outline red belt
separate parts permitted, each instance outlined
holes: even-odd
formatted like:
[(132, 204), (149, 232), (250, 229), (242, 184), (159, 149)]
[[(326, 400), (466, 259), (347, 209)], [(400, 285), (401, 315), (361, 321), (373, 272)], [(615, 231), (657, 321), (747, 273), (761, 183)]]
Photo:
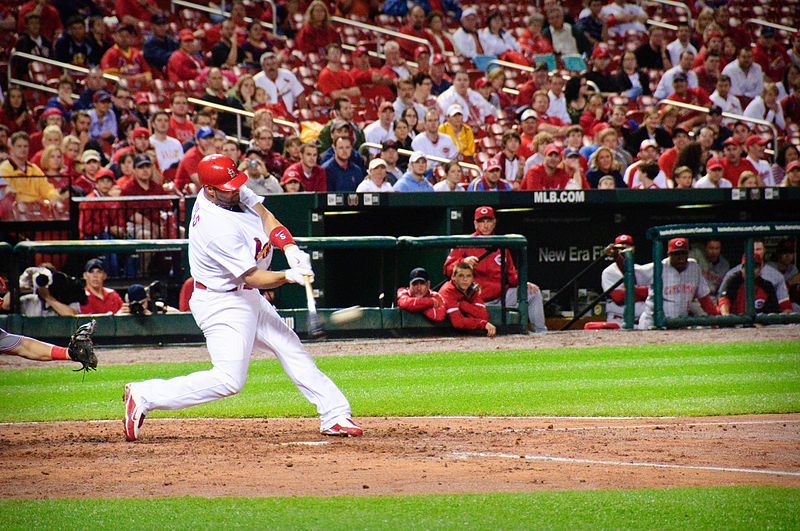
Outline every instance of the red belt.
[[(220, 291), (220, 293), (224, 293), (233, 292), (237, 291), (241, 289), (246, 290), (253, 289), (255, 289), (251, 287), (246, 285), (243, 285), (243, 286), (223, 291)], [(197, 289), (208, 290), (206, 286), (201, 283), (197, 281), (195, 281), (195, 286)]]

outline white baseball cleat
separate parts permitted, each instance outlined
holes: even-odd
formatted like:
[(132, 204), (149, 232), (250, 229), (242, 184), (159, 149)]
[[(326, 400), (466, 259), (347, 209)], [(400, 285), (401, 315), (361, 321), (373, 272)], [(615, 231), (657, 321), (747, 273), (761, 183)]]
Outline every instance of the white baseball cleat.
[(362, 429), (349, 418), (343, 418), (329, 428), (321, 430), (322, 435), (350, 437), (361, 436), (363, 433)]
[(126, 441), (135, 441), (138, 437), (138, 431), (143, 422), (145, 415), (142, 414), (134, 399), (130, 388), (130, 384), (124, 386), (123, 402), (125, 403), (125, 412), (123, 422), (123, 428)]

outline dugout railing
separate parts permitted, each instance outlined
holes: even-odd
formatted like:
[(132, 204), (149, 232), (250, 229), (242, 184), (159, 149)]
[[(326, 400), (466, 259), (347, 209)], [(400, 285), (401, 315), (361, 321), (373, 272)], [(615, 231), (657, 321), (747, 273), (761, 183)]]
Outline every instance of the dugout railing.
[[(755, 237), (788, 236), (797, 236), (800, 232), (800, 222), (756, 222), (752, 223), (727, 223), (681, 224), (658, 226), (649, 228), (646, 235), (652, 242), (653, 277), (652, 281), (654, 324), (656, 328), (677, 328), (691, 326), (725, 326), (763, 324), (783, 324), (800, 322), (800, 313), (761, 314), (757, 313), (754, 305), (754, 271), (753, 246)], [(663, 266), (664, 242), (674, 237), (685, 237), (689, 239), (710, 239), (745, 238), (743, 253), (745, 258), (744, 266), (745, 313), (740, 315), (716, 316), (709, 315), (703, 316), (666, 317), (663, 308)], [(633, 257), (630, 252), (624, 254), (625, 284), (625, 304), (624, 327), (628, 329), (633, 328), (634, 289), (634, 278)]]
[[(378, 305), (364, 308), (364, 317), (358, 321), (338, 325), (328, 324), (333, 336), (356, 336), (360, 337), (398, 335), (414, 331), (427, 334), (453, 332), (448, 323), (430, 323), (421, 316), (400, 310), (393, 303), (395, 290), (407, 283), (408, 264), (416, 264), (418, 255), (429, 249), (468, 247), (509, 249), (516, 263), (520, 286), (527, 281), (527, 240), (521, 235), (491, 236), (392, 237), (384, 236), (296, 238), (297, 243), (311, 254), (317, 276), (317, 294), (332, 283), (345, 284), (354, 290), (374, 290)], [(13, 247), (0, 242), (0, 256), (8, 256), (10, 263), (9, 287), (14, 309), (18, 311), (20, 273), (31, 264), (36, 253), (61, 253), (80, 256), (81, 260), (110, 253), (176, 253), (182, 256), (185, 265), (189, 241), (185, 239), (161, 240), (32, 241), (20, 242)], [(120, 339), (135, 342), (149, 341), (153, 343), (188, 342), (200, 341), (202, 336), (190, 314), (182, 313), (146, 316), (99, 316), (100, 327), (98, 334), (107, 343)], [(56, 338), (68, 336), (79, 322), (85, 321), (86, 316), (62, 317), (26, 317), (15, 313), (0, 316), (0, 327), (12, 332), (43, 338)], [(372, 278), (326, 278), (324, 252), (342, 252), (353, 256), (356, 251), (368, 251), (372, 261)], [(527, 317), (525, 291), (519, 290), (519, 309), (491, 308), (490, 315), (501, 333), (521, 332), (527, 328)], [(304, 305), (278, 311), (289, 325), (302, 335), (307, 328), (307, 312)], [(282, 255), (274, 260), (276, 270), (284, 266)], [(323, 317), (338, 309), (320, 307)]]

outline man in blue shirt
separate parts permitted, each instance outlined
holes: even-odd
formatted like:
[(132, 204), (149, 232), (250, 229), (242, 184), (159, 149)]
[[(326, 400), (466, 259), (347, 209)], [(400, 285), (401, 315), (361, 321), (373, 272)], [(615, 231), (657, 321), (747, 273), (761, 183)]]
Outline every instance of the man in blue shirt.
[(352, 142), (348, 136), (340, 136), (335, 139), (333, 146), (334, 156), (322, 165), (327, 177), (327, 191), (354, 192), (365, 176), (365, 172), (363, 168), (353, 163), (349, 159), (352, 151)]
[(169, 28), (167, 19), (164, 15), (158, 14), (154, 14), (151, 18), (151, 23), (152, 35), (144, 41), (142, 51), (145, 59), (151, 67), (164, 73), (168, 61), (170, 56), (179, 46), (178, 40), (167, 32)]
[(410, 156), (408, 170), (393, 186), (394, 192), (421, 192), (434, 191), (433, 187), (429, 181), (423, 177), (427, 169), (427, 160), (422, 152), (416, 151)]
[(103, 89), (95, 93), (93, 98), (95, 107), (89, 110), (91, 121), (89, 129), (89, 134), (90, 138), (96, 140), (101, 139), (110, 143), (114, 141), (117, 133), (117, 123), (116, 116), (111, 109), (111, 94)]

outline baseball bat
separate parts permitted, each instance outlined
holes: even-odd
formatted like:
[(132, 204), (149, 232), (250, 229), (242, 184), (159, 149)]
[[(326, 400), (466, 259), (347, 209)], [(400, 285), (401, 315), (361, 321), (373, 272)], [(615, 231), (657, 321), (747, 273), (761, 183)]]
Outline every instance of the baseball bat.
[(318, 315), (315, 301), (310, 281), (310, 276), (306, 275), (305, 278), (305, 285), (307, 300), (308, 317), (307, 322), (307, 331), (310, 338), (315, 339), (321, 338), (324, 334), (320, 317)]

